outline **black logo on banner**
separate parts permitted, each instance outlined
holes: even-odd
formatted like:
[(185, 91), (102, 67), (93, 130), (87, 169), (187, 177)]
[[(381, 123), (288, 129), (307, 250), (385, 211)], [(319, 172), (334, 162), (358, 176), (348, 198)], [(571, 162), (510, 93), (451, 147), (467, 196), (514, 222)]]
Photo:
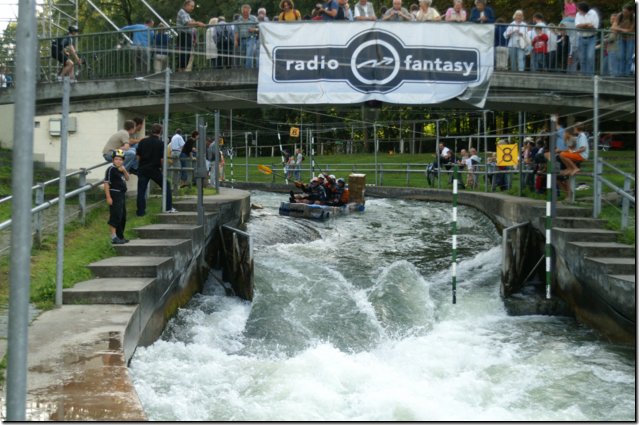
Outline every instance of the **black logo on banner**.
[(356, 90), (367, 93), (373, 92), (384, 93), (393, 90), (405, 82), (471, 83), (479, 80), (479, 52), (475, 49), (407, 46), (393, 34), (380, 30), (368, 30), (355, 36), (344, 46), (326, 46), (278, 47), (273, 50), (274, 72), (274, 82), (346, 81)]

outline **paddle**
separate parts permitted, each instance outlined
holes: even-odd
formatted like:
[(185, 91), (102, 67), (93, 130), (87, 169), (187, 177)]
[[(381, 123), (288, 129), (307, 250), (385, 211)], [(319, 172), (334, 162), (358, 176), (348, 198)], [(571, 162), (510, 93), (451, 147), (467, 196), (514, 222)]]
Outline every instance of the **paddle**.
[(258, 167), (259, 171), (267, 175), (272, 175), (283, 177), (286, 179), (287, 178), (283, 175), (279, 173), (275, 172), (269, 167), (265, 165), (260, 164), (256, 167)]

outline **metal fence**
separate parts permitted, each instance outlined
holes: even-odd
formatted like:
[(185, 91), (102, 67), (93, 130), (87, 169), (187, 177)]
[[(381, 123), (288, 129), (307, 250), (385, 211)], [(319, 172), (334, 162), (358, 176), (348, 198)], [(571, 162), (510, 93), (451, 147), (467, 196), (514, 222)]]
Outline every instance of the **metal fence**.
[[(43, 216), (44, 211), (59, 204), (61, 198), (57, 197), (45, 201), (45, 189), (50, 186), (57, 186), (60, 182), (60, 178), (56, 178), (45, 182), (38, 183), (31, 188), (34, 198), (34, 207), (30, 210), (33, 217), (33, 225), (34, 244), (39, 247), (45, 227)], [(87, 183), (87, 177), (91, 171), (110, 163), (105, 162), (91, 167), (73, 172), (66, 175), (66, 179), (78, 176), (78, 188), (65, 193), (65, 199), (70, 199), (78, 196), (77, 216), (79, 220), (84, 223), (88, 207), (86, 196), (87, 192), (103, 184), (103, 180), (101, 179), (91, 183)], [(0, 231), (7, 229), (13, 224), (11, 218), (0, 223)], [(12, 202), (13, 196), (9, 196), (4, 198), (0, 199), (0, 204)]]
[[(219, 24), (201, 28), (160, 28), (145, 30), (149, 46), (134, 46), (131, 41), (133, 32), (106, 32), (78, 35), (74, 37), (74, 44), (83, 64), (75, 69), (78, 80), (101, 80), (127, 78), (161, 72), (166, 66), (175, 71), (179, 70), (198, 71), (217, 69), (234, 69), (258, 66), (259, 47), (255, 52), (253, 60), (248, 61), (242, 39), (237, 47), (233, 39), (244, 24)], [(544, 31), (557, 42), (548, 44), (550, 51), (544, 55), (537, 54), (528, 47), (524, 49), (524, 72), (581, 73), (578, 54), (581, 35), (575, 28), (562, 24), (558, 26), (547, 26)], [(614, 50), (616, 43), (622, 43), (622, 37), (636, 38), (634, 34), (622, 36), (606, 30), (598, 30), (595, 34), (594, 68), (597, 75), (618, 77), (629, 73), (632, 69), (623, 70), (620, 64), (623, 60), (630, 64), (636, 62), (631, 58), (623, 58), (623, 49)], [(510, 58), (518, 56), (517, 48), (508, 46), (509, 40), (503, 36), (510, 24), (496, 24), (494, 36), (495, 56), (494, 66), (497, 71), (519, 71), (518, 66)], [(39, 38), (39, 81), (56, 81), (61, 65), (52, 55), (52, 41), (57, 38)], [(8, 76), (13, 74), (14, 58), (8, 58), (5, 64)], [(443, 25), (442, 21), (441, 22), (406, 23), (405, 25)], [(323, 22), (309, 21), (304, 25), (323, 25)], [(528, 29), (534, 37), (534, 26), (528, 25)], [(337, 24), (350, 25), (346, 22)], [(461, 25), (477, 25), (469, 23)]]

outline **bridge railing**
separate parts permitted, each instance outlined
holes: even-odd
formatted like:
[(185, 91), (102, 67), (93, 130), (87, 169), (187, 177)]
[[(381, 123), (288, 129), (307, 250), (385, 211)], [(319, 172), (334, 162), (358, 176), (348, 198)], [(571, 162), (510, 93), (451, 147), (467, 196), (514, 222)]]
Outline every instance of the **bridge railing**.
[[(106, 32), (78, 35), (74, 37), (74, 44), (84, 64), (76, 68), (78, 80), (107, 80), (153, 74), (164, 70), (167, 66), (174, 71), (203, 71), (215, 69), (238, 69), (246, 66), (257, 67), (258, 47), (253, 62), (247, 65), (242, 40), (236, 48), (233, 35), (240, 32), (244, 24), (219, 24), (201, 28), (185, 30), (179, 27), (142, 30), (149, 43), (145, 46), (136, 46), (129, 43), (134, 32)], [(552, 50), (541, 58), (528, 50), (524, 55), (525, 61), (524, 72), (580, 73), (578, 52), (581, 35), (577, 30), (563, 25), (546, 27), (545, 32), (561, 41), (548, 45)], [(622, 58), (623, 50), (612, 50), (615, 44), (622, 45), (628, 39), (635, 38), (635, 34), (619, 35), (607, 30), (598, 30), (594, 34), (596, 40), (595, 65), (595, 74), (617, 77), (631, 71), (632, 58)], [(509, 40), (503, 36), (509, 24), (496, 24), (493, 43), (495, 47), (495, 70), (518, 72), (517, 61), (510, 61), (511, 57), (517, 58), (517, 48), (509, 46)], [(61, 66), (57, 58), (52, 57), (51, 38), (39, 38), (39, 56), (40, 82), (55, 82)], [(6, 61), (8, 75), (13, 73), (12, 66), (15, 62), (10, 58)], [(443, 25), (442, 22), (415, 23), (405, 25)], [(307, 25), (323, 25), (322, 22), (312, 21)], [(620, 65), (622, 59), (627, 61), (626, 70)], [(534, 25), (529, 25), (529, 32), (534, 36)], [(458, 25), (478, 25), (470, 23)]]

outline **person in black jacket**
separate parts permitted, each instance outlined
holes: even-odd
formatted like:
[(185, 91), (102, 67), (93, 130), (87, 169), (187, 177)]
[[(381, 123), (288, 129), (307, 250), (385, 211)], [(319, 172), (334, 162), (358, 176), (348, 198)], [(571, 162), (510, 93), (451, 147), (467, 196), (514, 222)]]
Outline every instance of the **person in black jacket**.
[[(139, 142), (137, 150), (138, 170), (137, 203), (137, 216), (144, 216), (146, 212), (146, 194), (149, 180), (153, 180), (158, 186), (162, 187), (163, 176), (162, 169), (165, 152), (165, 146), (161, 138), (162, 130), (162, 126), (155, 122), (151, 127), (151, 134)], [(171, 183), (167, 181), (166, 213), (175, 213), (178, 211), (172, 207)]]
[(126, 223), (126, 206), (125, 199), (127, 188), (126, 180), (129, 181), (129, 175), (124, 165), (124, 150), (118, 149), (112, 153), (112, 165), (107, 168), (104, 181), (104, 189), (107, 203), (109, 206), (109, 218), (108, 222), (112, 244), (123, 244), (129, 241), (125, 239), (124, 234)]

